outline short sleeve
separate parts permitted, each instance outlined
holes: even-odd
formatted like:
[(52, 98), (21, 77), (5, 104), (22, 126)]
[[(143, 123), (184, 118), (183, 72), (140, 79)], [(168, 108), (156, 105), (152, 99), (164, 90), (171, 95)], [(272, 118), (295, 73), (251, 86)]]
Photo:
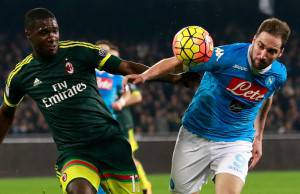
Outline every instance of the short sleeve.
[(105, 70), (103, 71), (111, 72), (108, 70), (112, 69), (113, 70), (118, 68), (121, 62), (121, 60), (120, 58), (110, 54), (106, 50), (101, 48), (94, 45), (93, 46), (89, 51), (88, 55), (91, 62), (91, 64), (95, 64), (96, 65), (95, 68), (101, 70)]
[(190, 71), (195, 72), (202, 72), (207, 71), (211, 72), (219, 70), (223, 65), (224, 63), (223, 56), (224, 58), (224, 49), (221, 45), (220, 47), (215, 47), (213, 53), (209, 61), (202, 63), (197, 64), (190, 67)]
[(276, 90), (278, 90), (284, 86), (287, 80), (287, 71), (284, 65), (282, 64), (280, 64), (280, 75), (278, 75), (277, 83), (276, 86)]
[(7, 78), (4, 94), (4, 102), (7, 106), (12, 107), (16, 107), (21, 101), (24, 95), (24, 93), (17, 77), (14, 75), (14, 71), (12, 71), (9, 75), (8, 80)]
[(61, 41), (60, 44), (60, 48), (63, 48), (74, 47), (74, 52), (76, 52), (78, 58), (83, 61), (92, 69), (106, 70), (111, 68), (114, 69), (114, 68), (118, 68), (121, 62), (121, 59), (117, 57), (112, 55), (105, 50), (97, 46), (90, 43), (85, 42), (71, 41)]

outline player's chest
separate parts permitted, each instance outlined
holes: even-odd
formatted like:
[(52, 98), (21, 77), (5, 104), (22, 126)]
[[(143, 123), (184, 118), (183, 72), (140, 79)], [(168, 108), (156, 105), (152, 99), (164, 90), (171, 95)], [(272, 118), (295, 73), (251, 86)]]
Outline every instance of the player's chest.
[(82, 89), (84, 85), (92, 80), (93, 73), (89, 72), (87, 68), (78, 61), (67, 58), (62, 59), (64, 60), (50, 64), (39, 64), (39, 66), (36, 65), (28, 68), (24, 74), (22, 82), (24, 89), (29, 95), (33, 97), (40, 98), (44, 96), (51, 95), (57, 93), (61, 91), (65, 91), (70, 89), (76, 92)]
[(247, 101), (255, 103), (261, 101), (268, 96), (274, 92), (275, 88), (275, 76), (268, 73), (260, 75), (255, 75), (250, 72), (250, 70), (241, 67), (239, 72), (230, 70), (217, 75), (220, 84), (225, 91), (232, 96), (236, 98), (241, 98)]

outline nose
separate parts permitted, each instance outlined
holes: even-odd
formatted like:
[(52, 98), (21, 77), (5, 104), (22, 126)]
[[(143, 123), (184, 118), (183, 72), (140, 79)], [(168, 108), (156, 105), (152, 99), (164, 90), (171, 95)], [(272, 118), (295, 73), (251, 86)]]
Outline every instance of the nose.
[(262, 51), (261, 49), (260, 55), (259, 55), (261, 59), (266, 59), (267, 55), (267, 51), (268, 50), (264, 49)]
[(51, 42), (56, 40), (57, 38), (57, 33), (51, 32), (48, 37), (48, 41), (52, 41)]

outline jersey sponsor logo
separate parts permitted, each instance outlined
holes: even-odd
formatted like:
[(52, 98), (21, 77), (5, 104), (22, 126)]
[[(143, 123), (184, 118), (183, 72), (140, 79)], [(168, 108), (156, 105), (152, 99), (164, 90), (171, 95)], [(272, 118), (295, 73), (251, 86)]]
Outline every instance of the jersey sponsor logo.
[(111, 90), (113, 86), (113, 80), (109, 78), (103, 78), (97, 77), (97, 81), (98, 89), (107, 90)]
[(84, 91), (87, 87), (88, 86), (84, 83), (78, 83), (69, 87), (68, 86), (66, 81), (62, 81), (64, 82), (57, 83), (52, 85), (53, 90), (57, 93), (56, 94), (52, 96), (43, 98), (42, 101), (46, 108), (48, 108), (65, 100), (71, 98), (76, 95)]
[(240, 112), (245, 108), (245, 104), (239, 101), (234, 99), (234, 101), (233, 99), (229, 106), (229, 109), (234, 112)]
[(217, 57), (216, 61), (218, 61), (224, 54), (224, 50), (219, 47), (217, 47), (215, 51), (216, 54), (215, 54)]
[(246, 67), (241, 66), (237, 64), (236, 63), (233, 67), (233, 68), (243, 71), (248, 71), (248, 68)]
[(268, 89), (257, 84), (255, 84), (251, 82), (237, 78), (233, 78), (229, 84), (226, 89), (236, 96), (239, 96), (250, 101), (254, 101), (255, 102), (257, 101), (261, 101), (264, 97), (268, 90)]
[(36, 77), (33, 83), (33, 85), (34, 87), (39, 85), (43, 82), (41, 81), (37, 78)]

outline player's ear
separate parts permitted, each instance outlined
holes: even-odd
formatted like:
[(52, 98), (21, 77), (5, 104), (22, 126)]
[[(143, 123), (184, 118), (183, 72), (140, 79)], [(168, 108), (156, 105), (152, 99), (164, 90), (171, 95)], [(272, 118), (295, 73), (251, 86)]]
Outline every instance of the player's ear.
[(278, 56), (278, 58), (281, 57), (285, 49), (283, 48), (282, 48)]
[(32, 39), (31, 38), (31, 35), (30, 30), (26, 29), (25, 30), (25, 35), (28, 40)]
[(256, 35), (255, 35), (252, 40), (252, 45), (256, 39)]

